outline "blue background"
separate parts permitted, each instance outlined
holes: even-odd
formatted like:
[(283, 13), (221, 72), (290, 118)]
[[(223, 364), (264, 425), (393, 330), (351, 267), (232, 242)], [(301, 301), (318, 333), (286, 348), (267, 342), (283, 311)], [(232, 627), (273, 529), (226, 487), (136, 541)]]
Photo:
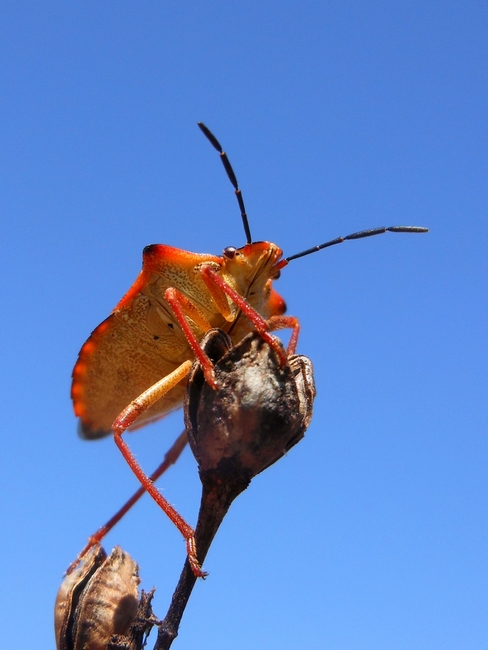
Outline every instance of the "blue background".
[[(215, 152), (195, 126), (205, 120), (226, 148), (243, 190), (254, 239), (275, 241), (287, 256), (339, 235), (379, 225), (408, 224), (429, 226), (429, 235), (387, 235), (345, 244), (289, 264), (276, 286), (303, 327), (298, 350), (314, 360), (318, 393), (313, 421), (303, 442), (256, 480), (231, 508), (205, 563), (210, 578), (197, 584), (174, 647), (375, 649), (479, 649), (488, 647), (487, 602), (487, 305), (487, 5), (482, 2), (342, 2), (107, 1), (2, 3), (0, 10), (0, 183), (2, 308), (1, 580), (2, 647), (53, 648), (52, 605), (62, 574), (88, 538), (138, 486), (110, 438), (95, 444), (78, 440), (69, 397), (70, 374), (81, 344), (127, 290), (140, 269), (142, 247), (163, 242), (190, 251), (219, 254), (226, 245), (242, 246), (244, 238), (234, 195)], [(140, 563), (144, 588), (156, 587), (155, 612), (163, 617), (185, 556), (182, 538), (147, 496), (106, 540), (107, 549), (119, 543)], [(165, 495), (191, 523), (196, 520), (200, 489), (194, 461), (189, 451), (160, 483)], [(180, 412), (129, 437), (131, 446), (147, 471), (155, 467), (183, 425)]]

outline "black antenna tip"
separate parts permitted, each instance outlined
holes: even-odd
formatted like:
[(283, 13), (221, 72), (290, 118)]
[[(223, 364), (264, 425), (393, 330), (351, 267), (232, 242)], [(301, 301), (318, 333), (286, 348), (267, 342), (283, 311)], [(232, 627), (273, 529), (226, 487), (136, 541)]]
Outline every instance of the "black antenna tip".
[(246, 238), (248, 244), (252, 243), (252, 239), (247, 215), (245, 209), (243, 198), (239, 188), (236, 176), (226, 154), (223, 150), (218, 140), (203, 122), (196, 122), (201, 130), (215, 149), (219, 152), (222, 163), (229, 179), (235, 190), (236, 199), (237, 199), (245, 232)]
[(198, 122), (197, 124), (201, 130), (210, 142), (219, 153), (223, 153), (223, 150), (220, 144), (216, 138), (213, 134), (203, 122)]
[(328, 247), (342, 243), (345, 241), (360, 239), (381, 234), (388, 232), (401, 233), (425, 233), (430, 232), (428, 228), (416, 226), (398, 226), (384, 227), (385, 226), (352, 233), (346, 236), (336, 238), (313, 247), (291, 256), (287, 257), (285, 261), (288, 262), (311, 254)]

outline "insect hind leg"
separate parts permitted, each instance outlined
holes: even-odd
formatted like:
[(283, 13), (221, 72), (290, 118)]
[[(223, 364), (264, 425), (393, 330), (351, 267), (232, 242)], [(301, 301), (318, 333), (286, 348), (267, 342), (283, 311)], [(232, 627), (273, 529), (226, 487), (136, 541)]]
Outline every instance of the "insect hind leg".
[[(66, 574), (68, 575), (74, 570), (93, 547), (99, 544), (102, 540), (115, 526), (132, 507), (146, 492), (145, 488), (142, 485), (109, 520), (93, 534), (89, 538), (87, 543), (75, 560), (67, 569)], [(153, 483), (172, 465), (176, 463), (187, 443), (187, 434), (185, 429), (178, 437), (170, 448), (166, 453), (163, 460), (153, 473), (149, 476), (149, 480)]]

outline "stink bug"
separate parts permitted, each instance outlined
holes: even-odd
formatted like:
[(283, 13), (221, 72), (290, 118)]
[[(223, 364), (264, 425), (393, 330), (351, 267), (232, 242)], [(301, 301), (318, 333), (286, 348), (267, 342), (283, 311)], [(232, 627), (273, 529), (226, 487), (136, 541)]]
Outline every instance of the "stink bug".
[[(142, 270), (134, 283), (109, 316), (92, 333), (82, 348), (73, 371), (72, 396), (75, 413), (80, 419), (80, 435), (87, 439), (95, 439), (113, 433), (117, 445), (141, 483), (172, 520), (186, 539), (188, 557), (195, 575), (204, 575), (197, 560), (193, 530), (167, 502), (139, 466), (122, 437), (124, 430), (137, 428), (160, 418), (181, 406), (192, 362), (196, 358), (200, 361), (206, 381), (216, 387), (212, 363), (199, 344), (208, 329), (219, 328), (228, 333), (234, 346), (255, 329), (270, 344), (284, 365), (297, 346), (299, 323), (297, 318), (285, 315), (286, 304), (271, 285), (290, 261), (344, 241), (372, 236), (386, 232), (427, 232), (426, 228), (411, 226), (381, 227), (334, 239), (286, 258), (276, 244), (268, 242), (253, 242), (242, 196), (233, 169), (219, 142), (204, 124), (199, 123), (200, 129), (219, 153), (226, 172), (235, 190), (247, 241), (243, 248), (226, 247), (221, 256), (193, 253), (163, 245), (151, 245), (144, 248)], [(286, 352), (270, 332), (282, 328), (292, 328), (292, 334)]]

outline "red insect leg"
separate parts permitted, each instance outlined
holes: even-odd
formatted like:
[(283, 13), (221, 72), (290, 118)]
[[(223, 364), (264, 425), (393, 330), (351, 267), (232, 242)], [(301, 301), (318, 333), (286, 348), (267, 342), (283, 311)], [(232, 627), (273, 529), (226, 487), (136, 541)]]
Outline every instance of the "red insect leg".
[(213, 388), (217, 387), (214, 374), (212, 362), (202, 349), (198, 340), (188, 323), (187, 316), (201, 326), (204, 332), (208, 331), (211, 327), (206, 319), (190, 300), (174, 288), (168, 288), (165, 292), (164, 296), (170, 305), (180, 325), (195, 356), (200, 362), (206, 380)]
[[(230, 298), (241, 310), (254, 326), (256, 330), (278, 355), (283, 365), (287, 364), (287, 356), (295, 352), (297, 344), (300, 326), (297, 318), (289, 316), (273, 316), (267, 321), (239, 294), (230, 286), (209, 266), (202, 266), (201, 271), (202, 276), (208, 287), (212, 293), (213, 285), (215, 285), (230, 297)], [(286, 354), (280, 344), (276, 338), (270, 334), (270, 330), (282, 329), (290, 327), (293, 329), (292, 336)]]
[(147, 409), (183, 379), (187, 376), (191, 368), (192, 362), (188, 360), (183, 363), (174, 371), (155, 384), (134, 400), (116, 419), (113, 424), (114, 440), (126, 461), (144, 488), (161, 508), (179, 530), (185, 539), (186, 543), (188, 559), (193, 572), (198, 577), (205, 577), (206, 573), (202, 571), (196, 556), (196, 549), (194, 531), (162, 495), (140, 466), (122, 436), (128, 427), (132, 425), (139, 415)]
[[(67, 574), (71, 573), (79, 563), (94, 546), (100, 543), (102, 539), (106, 536), (130, 509), (146, 492), (145, 488), (141, 486), (123, 506), (100, 528), (95, 533), (89, 537), (88, 542), (76, 559), (67, 570)], [(171, 465), (175, 464), (187, 443), (187, 435), (185, 430), (179, 436), (165, 455), (163, 461), (149, 477), (149, 481), (154, 483)]]
[(295, 354), (298, 342), (298, 338), (300, 330), (300, 325), (297, 317), (291, 316), (272, 316), (267, 322), (268, 326), (271, 331), (275, 331), (281, 329), (292, 328), (292, 334), (287, 347), (287, 356)]

